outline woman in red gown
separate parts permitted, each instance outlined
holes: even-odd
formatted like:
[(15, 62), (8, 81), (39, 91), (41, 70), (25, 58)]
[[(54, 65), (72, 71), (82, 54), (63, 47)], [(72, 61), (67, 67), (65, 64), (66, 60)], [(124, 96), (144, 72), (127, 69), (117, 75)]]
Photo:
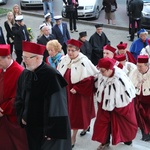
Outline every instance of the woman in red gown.
[(72, 139), (72, 146), (73, 148), (75, 143), (78, 130), (78, 129), (82, 129), (85, 130), (89, 127), (91, 119), (95, 117), (95, 112), (93, 100), (94, 84), (94, 77), (98, 72), (97, 68), (96, 68), (86, 56), (81, 53), (80, 52), (80, 48), (82, 44), (81, 42), (73, 39), (72, 39), (68, 41), (67, 50), (67, 55), (63, 56), (61, 61), (58, 65), (58, 69), (59, 71), (64, 77), (68, 83), (67, 90), (68, 106), (69, 118), (70, 116), (71, 129), (73, 130)]

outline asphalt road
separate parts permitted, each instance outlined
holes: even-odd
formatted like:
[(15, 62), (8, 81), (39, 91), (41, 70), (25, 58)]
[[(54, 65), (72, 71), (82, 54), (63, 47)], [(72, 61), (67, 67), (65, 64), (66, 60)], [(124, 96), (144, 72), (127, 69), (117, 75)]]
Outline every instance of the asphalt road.
[[(127, 29), (128, 27), (128, 16), (126, 14), (126, 0), (117, 0), (118, 8), (116, 12), (116, 26), (114, 26), (108, 25), (108, 27), (113, 28), (123, 27), (123, 29)], [(61, 14), (62, 6), (63, 3), (62, 0), (54, 0), (54, 13), (55, 15), (59, 15)], [(107, 21), (105, 19), (105, 13), (103, 9), (100, 14), (99, 19), (95, 20), (91, 19), (84, 19), (85, 21), (98, 23), (100, 22), (101, 23), (106, 24), (107, 27)], [(0, 6), (0, 7), (9, 8), (7, 9), (12, 9), (13, 5), (16, 4), (20, 5), (20, 0), (8, 0), (7, 5), (4, 5)], [(43, 9), (37, 9), (33, 8), (31, 9), (21, 10), (25, 13), (37, 13), (41, 15), (43, 15)]]

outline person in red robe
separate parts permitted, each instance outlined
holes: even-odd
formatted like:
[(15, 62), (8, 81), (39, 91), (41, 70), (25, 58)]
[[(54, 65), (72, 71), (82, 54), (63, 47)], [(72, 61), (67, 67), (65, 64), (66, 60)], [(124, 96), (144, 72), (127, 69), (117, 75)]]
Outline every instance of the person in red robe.
[(63, 56), (59, 64), (58, 65), (58, 70), (66, 80), (68, 83), (67, 89), (68, 105), (68, 109), (71, 126), (72, 131), (73, 129), (72, 140), (72, 146), (73, 148), (76, 141), (76, 136), (79, 128), (80, 129), (87, 130), (90, 124), (91, 119), (95, 117), (95, 112), (93, 99), (94, 87), (94, 77), (98, 72), (97, 68), (96, 68), (88, 58), (80, 52), (80, 48), (82, 44), (79, 40), (72, 39), (68, 41), (67, 50), (67, 55)]
[(136, 65), (130, 62), (127, 62), (126, 59), (126, 55), (122, 54), (120, 55), (116, 55), (115, 58), (118, 62), (122, 64), (123, 66), (122, 70), (125, 72), (128, 77), (129, 77), (132, 72), (136, 67)]
[(110, 133), (112, 136), (112, 144), (115, 145), (119, 143), (119, 142), (123, 142), (127, 145), (131, 145), (132, 141), (135, 137), (137, 132), (137, 123), (135, 114), (133, 98), (135, 97), (135, 89), (132, 83), (128, 77), (126, 75), (120, 68), (116, 67), (113, 60), (109, 58), (101, 58), (97, 66), (99, 68), (100, 72), (99, 77), (98, 75), (97, 86), (96, 99), (98, 102), (98, 110), (96, 120), (94, 125), (94, 129), (93, 133), (92, 140), (97, 141), (101, 143), (97, 149), (98, 150), (102, 150), (110, 144)]
[(116, 48), (113, 47), (109, 45), (105, 45), (103, 48), (103, 57), (106, 58), (110, 58), (114, 61), (115, 65), (116, 66), (120, 68), (121, 70), (123, 67), (123, 66), (120, 62), (115, 59), (116, 54), (115, 51), (116, 53)]
[(14, 107), (14, 103), (16, 95), (16, 92), (17, 82), (20, 75), (23, 70), (23, 67), (22, 67), (15, 61), (11, 58), (10, 45), (0, 45), (0, 136), (1, 134), (0, 141), (0, 149), (3, 150), (28, 150), (28, 144), (26, 134), (24, 129), (20, 127), (20, 126), (17, 121), (16, 112)]
[(122, 54), (126, 55), (126, 61), (129, 62), (136, 64), (138, 62), (136, 60), (130, 52), (126, 49), (127, 47), (127, 43), (120, 42), (117, 46), (118, 49), (117, 54), (117, 55), (121, 55)]
[(140, 55), (138, 56), (137, 65), (137, 69), (136, 67), (133, 71), (133, 74), (131, 74), (131, 78), (134, 85), (136, 89), (136, 95), (135, 106), (136, 114), (138, 125), (139, 129), (140, 128), (142, 135), (142, 139), (140, 140), (146, 141), (150, 141), (150, 89), (149, 91), (150, 85), (150, 75), (149, 62), (148, 64), (149, 59), (148, 55)]

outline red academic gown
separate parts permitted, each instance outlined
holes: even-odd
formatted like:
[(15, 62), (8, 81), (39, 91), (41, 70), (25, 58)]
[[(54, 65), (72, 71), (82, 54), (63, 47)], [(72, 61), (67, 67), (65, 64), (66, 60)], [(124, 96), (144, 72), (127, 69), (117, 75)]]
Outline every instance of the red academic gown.
[(136, 98), (135, 108), (136, 112), (137, 119), (138, 125), (139, 128), (146, 134), (150, 133), (150, 96), (143, 96), (141, 92), (141, 95), (137, 95)]
[[(90, 124), (91, 119), (95, 117), (95, 113), (93, 97), (94, 85), (94, 79), (95, 78), (91, 77), (86, 78), (79, 82), (75, 84), (72, 84), (71, 81), (70, 77), (71, 71), (72, 70), (68, 69), (67, 70), (64, 76), (64, 77), (68, 83), (67, 90), (68, 107), (68, 111), (71, 125), (71, 129), (87, 129)], [(76, 94), (72, 94), (70, 91), (73, 87), (77, 92)]]
[(97, 141), (103, 144), (105, 144), (110, 134), (112, 135), (112, 144), (115, 145), (119, 143), (120, 142), (127, 142), (131, 141), (135, 138), (137, 131), (137, 124), (134, 107), (134, 102), (129, 103), (127, 106), (120, 108), (115, 108), (114, 110), (110, 111), (106, 111), (102, 109), (102, 102), (100, 102), (98, 110), (96, 120), (94, 125), (94, 129), (93, 133), (92, 140)]
[(16, 93), (16, 89), (17, 81), (19, 76), (23, 70), (23, 69), (18, 63), (14, 61), (10, 67), (9, 67), (4, 73), (2, 69), (0, 69), (0, 107), (5, 111), (3, 112), (4, 116), (2, 117), (0, 117), (0, 149), (3, 150), (28, 150), (28, 146), (27, 141), (25, 130), (21, 128), (17, 122), (16, 113), (14, 108), (14, 104)]

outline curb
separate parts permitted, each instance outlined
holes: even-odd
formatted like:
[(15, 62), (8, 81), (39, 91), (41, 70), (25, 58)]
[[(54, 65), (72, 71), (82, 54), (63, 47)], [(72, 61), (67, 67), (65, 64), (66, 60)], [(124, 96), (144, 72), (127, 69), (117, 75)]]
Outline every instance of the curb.
[[(128, 28), (127, 27), (123, 27), (115, 25), (113, 25), (103, 24), (105, 28), (108, 28), (115, 29), (128, 31)], [(44, 14), (33, 13), (35, 12), (30, 12), (22, 11), (22, 14), (33, 16), (44, 18), (43, 15)], [(92, 21), (78, 20), (77, 21), (77, 22), (83, 24), (90, 25), (94, 26), (96, 24), (100, 22)], [(68, 21), (68, 19), (67, 18), (63, 18), (64, 21)]]

